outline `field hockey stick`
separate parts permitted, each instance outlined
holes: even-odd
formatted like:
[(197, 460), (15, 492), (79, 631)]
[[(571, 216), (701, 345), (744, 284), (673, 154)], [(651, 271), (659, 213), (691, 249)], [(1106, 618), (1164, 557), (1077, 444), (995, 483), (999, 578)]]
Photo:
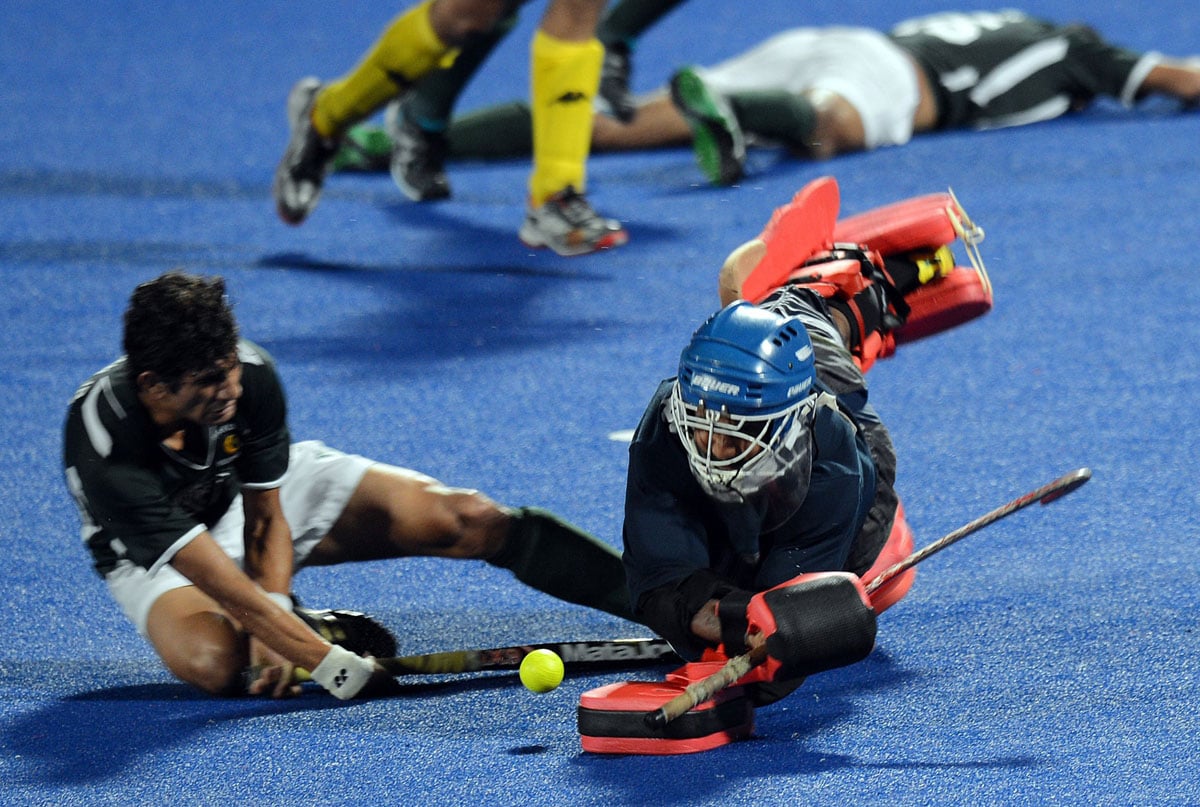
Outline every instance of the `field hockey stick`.
[[(595, 640), (542, 643), (482, 649), (464, 650), (381, 658), (375, 661), (392, 676), (453, 674), (484, 671), (517, 670), (525, 656), (537, 649), (550, 649), (561, 657), (567, 670), (597, 671), (623, 669), (651, 664), (678, 662), (682, 661), (667, 641), (662, 639), (633, 638), (629, 639)], [(293, 681), (302, 682), (311, 680), (310, 671), (298, 668), (293, 673)], [(258, 679), (258, 670), (251, 668), (246, 671), (247, 683)]]
[[(868, 595), (908, 569), (965, 537), (1036, 502), (1046, 505), (1070, 493), (1088, 481), (1092, 475), (1089, 468), (1080, 468), (987, 513), (913, 553), (875, 576), (864, 587)], [(766, 659), (767, 649), (764, 643), (739, 656), (732, 658), (715, 673), (689, 685), (685, 690), (657, 710), (646, 713), (644, 720), (648, 727), (658, 729), (712, 698), (720, 691), (730, 686)]]
[(971, 534), (1011, 514), (1036, 502), (1047, 505), (1073, 491), (1084, 484), (1091, 478), (1092, 472), (1087, 468), (1081, 468), (1063, 476), (1000, 507), (968, 523), (908, 556), (897, 563), (881, 572), (864, 586), (868, 595), (913, 566)]
[(661, 639), (639, 638), (542, 643), (485, 649), (454, 651), (376, 659), (378, 663), (392, 675), (447, 674), (494, 670), (517, 670), (526, 655), (535, 650), (548, 649), (560, 656), (566, 669), (595, 670), (618, 669), (680, 660), (669, 643)]

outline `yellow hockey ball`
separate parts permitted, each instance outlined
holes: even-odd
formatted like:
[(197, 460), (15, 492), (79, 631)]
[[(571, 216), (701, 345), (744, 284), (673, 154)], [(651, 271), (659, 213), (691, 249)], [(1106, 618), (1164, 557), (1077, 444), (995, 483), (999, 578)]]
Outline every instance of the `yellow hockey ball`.
[(564, 678), (564, 665), (562, 660), (554, 651), (547, 649), (537, 649), (526, 655), (522, 661), (519, 670), (519, 676), (522, 683), (526, 688), (536, 693), (543, 693), (551, 691), (558, 687)]

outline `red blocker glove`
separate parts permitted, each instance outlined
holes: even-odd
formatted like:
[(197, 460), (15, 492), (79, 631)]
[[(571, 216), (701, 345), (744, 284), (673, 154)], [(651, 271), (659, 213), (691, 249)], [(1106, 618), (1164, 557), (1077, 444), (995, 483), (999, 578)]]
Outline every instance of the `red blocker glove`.
[(827, 572), (801, 575), (773, 588), (750, 597), (745, 610), (747, 634), (761, 633), (766, 639), (767, 658), (763, 664), (766, 680), (785, 681), (844, 666), (864, 659), (873, 649), (877, 629), (876, 616), (859, 578), (847, 572)]

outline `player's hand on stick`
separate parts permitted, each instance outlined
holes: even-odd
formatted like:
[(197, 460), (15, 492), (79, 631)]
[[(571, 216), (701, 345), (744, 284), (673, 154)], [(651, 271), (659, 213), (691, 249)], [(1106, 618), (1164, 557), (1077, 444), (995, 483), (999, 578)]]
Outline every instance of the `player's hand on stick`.
[(253, 676), (246, 687), (250, 695), (269, 695), (274, 698), (292, 697), (300, 694), (300, 685), (294, 681), (295, 665), (252, 636), (249, 648)]
[(310, 674), (311, 680), (319, 684), (336, 697), (342, 700), (383, 695), (393, 691), (397, 686), (393, 677), (372, 657), (360, 656), (335, 644), (325, 657)]

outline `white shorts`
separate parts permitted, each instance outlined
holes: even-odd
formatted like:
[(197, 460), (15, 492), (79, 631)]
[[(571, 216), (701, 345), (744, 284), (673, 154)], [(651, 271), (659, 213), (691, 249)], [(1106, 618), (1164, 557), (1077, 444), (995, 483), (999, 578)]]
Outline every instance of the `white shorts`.
[(745, 52), (711, 67), (695, 69), (701, 78), (719, 93), (783, 90), (797, 95), (810, 90), (825, 90), (843, 97), (857, 110), (862, 120), (867, 148), (903, 144), (911, 140), (913, 120), (919, 101), (919, 89), (917, 69), (906, 53), (880, 32), (864, 28), (827, 27), (789, 29), (774, 36)]
[[(301, 568), (314, 547), (326, 535), (343, 511), (372, 461), (360, 456), (347, 454), (328, 447), (317, 441), (304, 441), (291, 445), (288, 470), (280, 487), (282, 509), (292, 532), (296, 568)], [(152, 574), (128, 560), (123, 560), (105, 577), (110, 593), (141, 634), (145, 637), (147, 617), (153, 603), (167, 591), (193, 584), (167, 564)], [(227, 554), (240, 565), (244, 558), (244, 513), (240, 494), (222, 518), (209, 532)]]

